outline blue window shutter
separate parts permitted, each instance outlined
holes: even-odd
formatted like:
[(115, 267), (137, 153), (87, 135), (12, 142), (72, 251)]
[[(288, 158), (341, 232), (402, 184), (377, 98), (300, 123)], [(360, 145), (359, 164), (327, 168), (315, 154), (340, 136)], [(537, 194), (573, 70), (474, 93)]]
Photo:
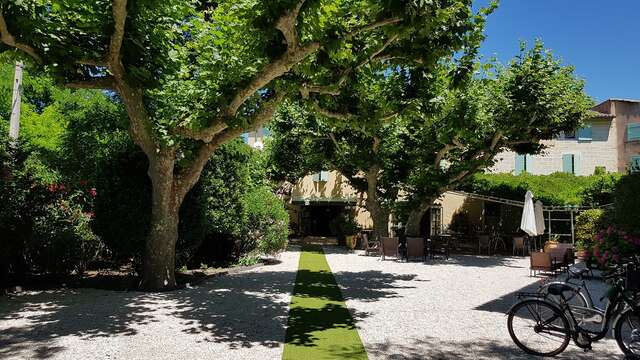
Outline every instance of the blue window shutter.
[(574, 173), (574, 155), (572, 154), (563, 154), (562, 159), (563, 160), (562, 171), (566, 173)]
[(524, 171), (533, 174), (533, 155), (525, 155), (525, 166)]
[(329, 172), (327, 171), (322, 171), (320, 172), (319, 181), (326, 182), (328, 181), (329, 176)]
[(640, 123), (637, 123), (633, 124), (627, 124), (627, 141), (635, 141), (640, 140)]
[(516, 154), (515, 159), (515, 174), (518, 175), (525, 171), (525, 155)]
[(579, 154), (575, 154), (573, 158), (573, 174), (578, 175), (580, 174), (581, 170), (581, 155)]
[(578, 130), (578, 140), (581, 141), (591, 141), (592, 139), (592, 125), (588, 125)]
[(269, 137), (271, 135), (271, 131), (267, 128), (265, 128), (267, 127), (263, 128), (263, 136), (265, 137)]
[(242, 134), (241, 137), (244, 143), (246, 144), (248, 143), (248, 139), (249, 137), (248, 132), (247, 134), (246, 132)]
[(632, 156), (631, 161), (631, 172), (640, 172), (640, 155), (636, 156)]

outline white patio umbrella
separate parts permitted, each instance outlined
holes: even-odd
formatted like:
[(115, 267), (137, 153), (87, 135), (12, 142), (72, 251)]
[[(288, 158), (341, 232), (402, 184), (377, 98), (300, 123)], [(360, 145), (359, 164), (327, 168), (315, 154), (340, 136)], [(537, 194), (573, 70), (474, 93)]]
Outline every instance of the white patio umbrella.
[(536, 229), (537, 235), (543, 235), (545, 231), (546, 228), (544, 219), (543, 208), (543, 203), (539, 200), (535, 202), (534, 209), (535, 216), (536, 222)]
[(521, 221), (520, 228), (530, 236), (535, 236), (539, 233), (536, 225), (536, 220), (533, 199), (533, 194), (529, 191), (526, 192), (524, 206)]

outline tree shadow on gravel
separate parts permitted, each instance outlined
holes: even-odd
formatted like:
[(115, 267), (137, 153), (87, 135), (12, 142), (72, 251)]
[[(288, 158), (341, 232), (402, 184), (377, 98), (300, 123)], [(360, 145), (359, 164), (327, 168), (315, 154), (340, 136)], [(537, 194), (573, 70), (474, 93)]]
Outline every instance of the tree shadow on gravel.
[[(289, 307), (289, 297), (293, 288), (296, 271), (259, 271), (224, 275), (204, 282), (195, 287), (164, 293), (121, 292), (91, 289), (69, 289), (52, 291), (20, 293), (0, 298), (0, 358), (14, 357), (21, 358), (48, 358), (67, 350), (55, 344), (58, 337), (71, 336), (84, 340), (113, 337), (135, 336), (144, 330), (145, 325), (161, 322), (161, 315), (177, 318), (181, 325), (179, 329), (167, 330), (167, 334), (158, 334), (158, 339), (171, 336), (171, 331), (195, 335), (193, 342), (209, 342), (224, 343), (230, 348), (261, 346), (276, 347), (283, 343)], [(341, 273), (343, 278), (352, 280), (342, 285), (364, 289), (356, 297), (370, 302), (378, 299), (398, 296), (393, 289), (401, 287), (395, 282), (407, 280), (411, 277), (373, 272)], [(368, 314), (355, 314), (362, 318)]]
[[(407, 360), (456, 360), (530, 360), (539, 358), (524, 353), (514, 344), (507, 341), (501, 342), (481, 339), (470, 341), (446, 341), (431, 337), (427, 337), (420, 339), (407, 339), (401, 344), (388, 342), (365, 345), (370, 359)], [(574, 360), (599, 360), (603, 359), (618, 360), (623, 360), (624, 356), (620, 352), (598, 349), (596, 343), (594, 351), (585, 353), (582, 349), (570, 345), (565, 352), (555, 357), (555, 359)]]

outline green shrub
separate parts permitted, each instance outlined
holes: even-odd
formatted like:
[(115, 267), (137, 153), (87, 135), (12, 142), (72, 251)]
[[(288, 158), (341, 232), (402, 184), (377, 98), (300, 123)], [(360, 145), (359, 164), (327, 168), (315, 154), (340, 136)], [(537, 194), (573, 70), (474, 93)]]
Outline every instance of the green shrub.
[(244, 210), (244, 223), (243, 236), (240, 246), (240, 252), (243, 254), (253, 253), (264, 254), (273, 254), (283, 250), (286, 247), (289, 233), (289, 217), (282, 201), (266, 187), (257, 187), (245, 193), (242, 199)]
[(352, 217), (347, 214), (338, 214), (330, 223), (329, 226), (331, 232), (336, 235), (337, 239), (341, 242), (344, 241), (346, 236), (355, 235), (358, 231), (358, 225), (356, 221)]
[(581, 212), (575, 219), (575, 235), (576, 245), (579, 250), (586, 250), (591, 248), (596, 235), (601, 228), (605, 227), (605, 211), (602, 209), (592, 209)]
[(640, 237), (633, 236), (625, 231), (609, 225), (606, 229), (601, 230), (595, 235), (594, 243), (591, 250), (594, 258), (601, 266), (607, 266), (615, 264), (620, 264), (628, 256), (640, 253)]
[(613, 204), (614, 200), (614, 194), (616, 186), (621, 179), (621, 175), (616, 173), (607, 174), (591, 177), (591, 178), (595, 179), (592, 183), (588, 184), (581, 193), (582, 199), (582, 205), (589, 206), (599, 206)]
[(42, 214), (34, 217), (33, 222), (33, 232), (26, 246), (27, 257), (32, 268), (37, 271), (60, 275), (69, 273), (73, 271), (82, 272), (90, 261), (95, 260), (104, 248), (99, 238), (91, 231), (90, 222), (94, 214), (85, 212), (82, 205), (78, 203), (77, 198), (82, 196), (79, 192), (69, 197), (61, 197), (46, 205)]
[(617, 185), (614, 194), (615, 220), (618, 226), (627, 231), (640, 235), (640, 174), (631, 174), (623, 177)]

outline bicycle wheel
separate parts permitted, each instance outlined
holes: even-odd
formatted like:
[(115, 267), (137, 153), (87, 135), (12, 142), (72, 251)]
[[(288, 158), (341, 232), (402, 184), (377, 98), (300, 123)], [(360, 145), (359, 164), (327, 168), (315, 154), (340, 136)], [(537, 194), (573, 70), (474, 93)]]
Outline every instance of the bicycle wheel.
[(628, 309), (623, 312), (614, 326), (614, 335), (620, 349), (627, 355), (636, 356), (640, 356), (640, 313), (632, 311), (632, 309)]
[(561, 310), (553, 304), (549, 302), (537, 299), (528, 299), (516, 304), (510, 311), (508, 315), (508, 330), (511, 337), (518, 347), (529, 354), (539, 356), (554, 356), (564, 351), (568, 345), (571, 338), (571, 332), (568, 320)]

